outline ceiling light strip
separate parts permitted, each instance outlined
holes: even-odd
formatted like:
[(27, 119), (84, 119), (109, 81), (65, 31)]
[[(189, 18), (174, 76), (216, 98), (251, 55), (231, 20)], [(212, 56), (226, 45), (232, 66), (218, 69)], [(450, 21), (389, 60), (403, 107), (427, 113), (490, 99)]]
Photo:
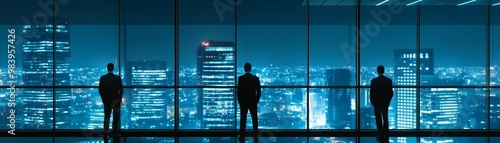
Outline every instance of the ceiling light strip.
[(419, 0), (415, 1), (406, 5), (407, 6), (409, 6), (417, 3), (422, 1), (423, 0)]
[(464, 5), (475, 1), (477, 0), (469, 0), (471, 1), (464, 2), (457, 5), (458, 6)]
[(375, 5), (378, 6), (385, 3), (389, 1), (390, 0), (385, 0), (379, 3)]

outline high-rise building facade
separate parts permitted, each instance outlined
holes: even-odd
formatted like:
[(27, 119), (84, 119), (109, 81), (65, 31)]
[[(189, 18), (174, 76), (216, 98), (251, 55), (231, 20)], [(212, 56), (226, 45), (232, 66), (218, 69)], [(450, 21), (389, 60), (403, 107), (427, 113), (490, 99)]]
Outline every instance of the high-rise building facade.
[(206, 41), (201, 43), (197, 53), (198, 61), (197, 66), (198, 86), (213, 86), (208, 88), (203, 88), (198, 91), (198, 95), (202, 95), (198, 99), (200, 104), (198, 110), (202, 112), (201, 117), (201, 128), (208, 129), (234, 129), (235, 125), (235, 96), (233, 88), (222, 88), (228, 86), (235, 86), (235, 50), (233, 42)]
[[(389, 114), (396, 114), (396, 121), (390, 120), (390, 127), (400, 129), (417, 129), (417, 94), (416, 88), (417, 84), (417, 70), (420, 70), (420, 76), (433, 75), (434, 66), (433, 65), (433, 49), (421, 49), (419, 54), (415, 49), (395, 49), (394, 52), (394, 71), (393, 86), (405, 86), (402, 88), (398, 88), (394, 89), (394, 100), (393, 98), (390, 107)], [(402, 143), (406, 142), (406, 137), (401, 137), (397, 140)], [(417, 69), (417, 58), (420, 58), (420, 62), (419, 69)], [(414, 86), (415, 88), (411, 87)]]
[[(462, 91), (457, 88), (422, 88), (420, 92), (421, 93), (420, 100), (420, 129), (459, 129), (459, 115), (461, 107), (461, 101)], [(422, 86), (433, 85), (441, 85), (441, 86), (462, 84), (460, 80), (440, 80), (437, 75), (425, 76), (421, 76)]]
[[(28, 88), (23, 90), (23, 113), (24, 118), (22, 122), (24, 128), (52, 128), (53, 125), (56, 128), (71, 128), (70, 117), (72, 113), (72, 93), (70, 88), (61, 88), (55, 89), (51, 86), (70, 86), (70, 53), (69, 28), (67, 18), (57, 18), (55, 26), (51, 24), (45, 25), (24, 25), (23, 28), (24, 39), (23, 43), (22, 72), (22, 86), (39, 86), (48, 88)], [(55, 112), (55, 123), (53, 120)]]
[[(338, 129), (346, 129), (350, 128), (352, 124), (351, 113), (352, 113), (351, 106), (351, 97), (352, 91), (347, 88), (328, 88), (328, 97), (327, 114), (326, 119), (331, 128)], [(349, 86), (351, 82), (351, 72), (347, 69), (328, 69), (325, 71), (327, 82), (327, 86)]]
[[(167, 109), (168, 95), (174, 93), (167, 93), (168, 90), (156, 88), (134, 88), (129, 92), (131, 96), (127, 97), (129, 106), (128, 106), (130, 113), (130, 128), (150, 129), (163, 128), (173, 125), (174, 118), (167, 118)], [(126, 66), (127, 68), (125, 73), (129, 83), (126, 85), (139, 86), (161, 86), (167, 84), (167, 69), (165, 61), (129, 61)]]

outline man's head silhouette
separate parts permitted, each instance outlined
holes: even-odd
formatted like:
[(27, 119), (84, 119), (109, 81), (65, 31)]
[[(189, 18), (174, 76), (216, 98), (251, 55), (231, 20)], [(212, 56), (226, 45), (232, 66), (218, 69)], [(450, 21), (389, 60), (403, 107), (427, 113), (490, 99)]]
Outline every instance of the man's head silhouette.
[(244, 68), (245, 72), (250, 72), (252, 67), (250, 63), (246, 62), (248, 63), (245, 63)]
[(380, 65), (379, 65), (377, 68), (378, 75), (379, 74), (384, 74), (384, 69), (385, 71), (384, 66)]
[(112, 63), (108, 63), (107, 66), (107, 70), (108, 72), (112, 72), (114, 69), (114, 64)]

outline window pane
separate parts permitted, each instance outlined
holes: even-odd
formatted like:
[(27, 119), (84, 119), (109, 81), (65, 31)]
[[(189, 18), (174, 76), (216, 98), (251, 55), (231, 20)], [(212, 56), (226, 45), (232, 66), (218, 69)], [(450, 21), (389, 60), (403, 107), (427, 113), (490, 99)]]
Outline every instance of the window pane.
[(122, 106), (121, 115), (121, 128), (126, 129), (174, 129), (175, 112), (174, 97), (174, 88), (131, 88), (129, 89), (125, 89), (124, 96), (124, 102)]
[[(485, 79), (486, 57), (486, 45), (487, 31), (486, 27), (487, 17), (487, 7), (482, 5), (469, 5), (465, 7), (454, 6), (426, 6), (421, 8), (421, 48), (424, 49), (430, 49), (434, 54), (429, 53), (429, 57), (434, 66), (433, 72), (421, 72), (421, 82), (425, 82), (423, 76), (430, 75), (437, 76), (441, 79), (445, 79), (450, 82), (446, 83), (440, 82), (431, 82), (426, 84), (439, 86), (444, 84), (448, 85), (463, 86), (473, 86), (486, 85)], [(420, 56), (422, 60), (428, 56), (421, 50)], [(421, 66), (422, 70), (427, 70), (425, 65), (421, 61)]]
[[(490, 46), (490, 73), (491, 71), (490, 78), (490, 86), (498, 86), (500, 83), (500, 78), (498, 78), (498, 74), (500, 73), (500, 69), (497, 67), (500, 62), (500, 49), (500, 35), (500, 19), (499, 15), (500, 11), (500, 6), (491, 6), (490, 19)], [(490, 102), (490, 121), (491, 119), (490, 128), (493, 129), (500, 129), (500, 93), (498, 89), (493, 89), (490, 94), (489, 98)]]
[[(237, 35), (237, 47), (238, 67), (242, 67), (247, 62), (251, 63), (254, 67), (253, 71), (261, 70), (262, 75), (257, 72), (253, 72), (260, 76), (262, 85), (277, 86), (286, 86), (307, 85), (306, 77), (307, 49), (307, 32), (306, 5), (302, 5), (302, 1), (285, 2), (260, 0), (255, 0), (251, 1), (245, 1), (238, 5), (237, 14), (238, 18)], [(244, 74), (243, 70), (238, 69), (238, 75)], [(255, 10), (256, 7), (260, 7), (258, 11)]]
[(179, 88), (179, 128), (182, 129), (235, 129), (235, 101), (234, 94), (227, 95), (221, 94), (224, 93), (233, 92), (234, 88), (219, 88), (216, 87), (212, 88)]
[[(259, 121), (259, 129), (306, 129), (307, 112), (306, 109), (306, 88), (262, 88), (262, 95), (259, 103), (257, 106), (257, 114)], [(252, 129), (252, 121), (249, 111), (247, 114), (247, 129)], [(238, 128), (240, 128), (239, 124), (240, 120), (240, 109), (238, 104), (237, 116), (237, 120)]]
[(310, 65), (309, 70), (310, 74), (309, 81), (309, 86), (329, 86), (327, 80), (326, 71), (330, 69), (347, 69), (351, 71), (350, 75), (344, 75), (350, 78), (350, 82), (340, 85), (343, 86), (356, 85), (355, 73), (356, 61), (356, 26), (356, 7), (344, 5), (340, 6), (331, 5), (317, 5), (313, 2), (310, 2), (310, 10), (309, 14), (310, 21), (309, 30), (310, 55), (309, 59)]
[[(56, 45), (56, 53), (55, 57), (56, 61), (56, 86), (73, 86), (77, 85), (90, 86), (97, 86), (101, 73), (106, 73), (106, 63), (115, 63), (115, 73), (119, 74), (118, 56), (119, 49), (118, 44), (118, 17), (118, 6), (116, 1), (108, 1), (104, 2), (93, 0), (89, 1), (71, 1), (64, 5), (60, 4), (58, 15), (59, 20), (57, 24), (55, 37)], [(56, 98), (67, 98), (56, 95)], [(62, 128), (68, 128), (63, 126)]]
[(166, 137), (128, 137), (127, 139), (126, 137), (126, 142), (141, 143), (174, 143), (174, 138)]
[(490, 103), (490, 128), (493, 129), (500, 129), (500, 89), (496, 88), (495, 88), (493, 89), (492, 89), (489, 97)]
[[(182, 137), (184, 138), (179, 138), (179, 142), (184, 143), (233, 143), (237, 141), (237, 138), (231, 137), (204, 137), (206, 138), (200, 137), (196, 138), (190, 137)], [(305, 137), (259, 137), (259, 142), (268, 143), (307, 143), (307, 138)], [(245, 138), (245, 143), (253, 143), (253, 139), (252, 137), (249, 137)]]
[(352, 137), (310, 137), (309, 139), (309, 143), (324, 143), (328, 142), (343, 143), (356, 143), (356, 138)]
[[(98, 143), (103, 142), (103, 138), (101, 137), (56, 137), (54, 143)], [(122, 138), (121, 140), (123, 140)]]
[[(394, 86), (402, 86), (409, 87), (416, 86), (416, 63), (414, 59), (417, 44), (416, 41), (416, 19), (417, 11), (416, 7), (396, 6), (390, 6), (395, 2), (389, 2), (381, 6), (371, 5), (361, 7), (361, 27), (360, 31), (361, 65), (361, 86), (369, 86), (372, 79), (378, 76), (377, 70), (377, 66), (382, 65), (385, 67), (384, 75), (392, 80)], [(393, 125), (395, 129), (416, 129), (416, 114), (416, 95), (415, 88), (399, 88), (394, 90), (394, 96), (391, 102), (389, 110), (389, 115), (395, 115), (394, 120), (390, 120), (390, 126)], [(366, 106), (368, 102), (361, 102), (362, 108)], [(363, 113), (361, 117), (365, 117), (367, 113)]]
[(236, 141), (236, 138), (232, 137), (181, 137), (180, 139), (179, 137), (179, 142), (186, 143), (232, 143)]
[(487, 142), (487, 139), (489, 138), (483, 137), (421, 137), (420, 140), (421, 143), (433, 143), (442, 142), (459, 143), (482, 143)]
[(490, 140), (490, 142), (500, 142), (500, 137), (491, 137)]
[[(125, 85), (131, 85), (170, 86), (174, 85), (174, 5), (173, 0), (166, 1), (164, 0), (154, 0), (146, 3), (130, 0), (122, 0), (121, 4), (123, 11), (122, 18), (121, 37), (123, 41), (121, 46), (121, 64), (125, 70), (124, 73), (125, 77)], [(151, 77), (153, 79), (160, 80), (163, 82), (152, 82), (143, 78)], [(138, 83), (128, 80), (134, 79), (138, 79), (145, 82)], [(138, 71), (142, 74), (137, 74)]]
[[(202, 86), (207, 86), (234, 85), (235, 55), (235, 46), (234, 17), (233, 4), (227, 3), (229, 1), (217, 1), (195, 0), (193, 1), (179, 1), (180, 9), (179, 16), (180, 28), (179, 26), (180, 33), (178, 38), (180, 47), (179, 52), (179, 62), (180, 66), (179, 77), (180, 86), (191, 86), (195, 85)], [(221, 11), (221, 5), (232, 8), (228, 11), (225, 10)], [(218, 6), (211, 6), (218, 3)]]
[[(55, 34), (56, 51), (55, 52), (56, 86), (72, 86), (79, 85), (94, 86), (98, 85), (99, 77), (105, 73), (105, 67), (107, 63), (114, 63), (116, 68), (118, 68), (118, 12), (118, 7), (115, 2), (81, 1), (71, 1), (61, 7), (56, 21)], [(78, 118), (81, 117), (90, 117), (88, 110), (81, 111), (90, 107), (86, 102), (81, 101), (91, 99), (91, 91), (96, 91), (91, 89), (82, 89), (87, 91), (80, 91), (69, 88), (60, 88), (54, 90), (56, 103), (55, 107), (56, 117), (56, 128), (61, 129), (78, 129), (87, 128), (90, 122), (89, 118)], [(76, 119), (80, 119), (84, 122), (72, 122)], [(99, 3), (99, 5), (91, 4), (92, 3)], [(88, 12), (89, 8), (94, 10)], [(117, 69), (114, 73), (119, 73)], [(88, 58), (90, 57), (99, 57), (97, 58)]]
[[(361, 88), (360, 91), (360, 108), (361, 106), (360, 113), (360, 123), (361, 129), (377, 129), (376, 122), (376, 118), (374, 112), (374, 108), (370, 101), (370, 88)], [(396, 103), (398, 103), (397, 99), (395, 94), (391, 101), (388, 112), (389, 129), (396, 129), (399, 123), (403, 124), (404, 123), (413, 122), (412, 118), (416, 118), (414, 114), (410, 114), (412, 109), (406, 108), (402, 108), (396, 111), (394, 108)], [(406, 91), (400, 94), (415, 94), (414, 92), (417, 88), (394, 88), (393, 91)], [(416, 103), (407, 101), (405, 102), (400, 102), (401, 106), (409, 106)], [(398, 120), (401, 122), (396, 122), (398, 121), (397, 117), (401, 117), (407, 120)], [(402, 99), (408, 99), (407, 97)], [(396, 116), (397, 113), (400, 116)], [(413, 93), (410, 92), (413, 91)]]
[[(7, 89), (3, 88), (5, 89), (0, 89), (0, 98), (5, 99), (10, 98), (10, 93), (11, 91), (15, 92), (14, 100), (0, 103), (0, 106), (5, 108), (0, 109), (1, 117), (3, 118), (0, 122), (7, 126), (0, 127), (2, 129), (7, 129), (11, 130), (16, 129), (53, 129), (53, 95), (51, 94), (40, 93), (47, 90), (53, 90), (48, 88), (23, 88)], [(65, 109), (58, 108), (59, 112), (60, 111)], [(69, 122), (65, 122), (66, 125)]]
[(310, 129), (355, 129), (356, 120), (355, 112), (356, 114), (355, 92), (357, 91), (353, 88), (338, 88), (333, 87), (329, 88), (314, 88), (310, 89), (309, 94), (309, 123)]
[(6, 142), (4, 143), (11, 142), (22, 143), (26, 142), (30, 142), (45, 143), (52, 143), (53, 139), (52, 137), (1, 137), (0, 140), (0, 142)]
[[(306, 129), (307, 112), (306, 97), (306, 88), (263, 88), (261, 98), (257, 108), (258, 120), (259, 129)], [(246, 122), (247, 129), (252, 129), (252, 122), (250, 113), (248, 110), (247, 117), (247, 124)], [(238, 105), (237, 114), (238, 127), (239, 129), (240, 115), (240, 109)]]
[[(52, 48), (53, 34), (52, 30), (49, 30), (52, 24), (52, 17), (53, 13), (50, 11), (44, 11), (43, 7), (40, 6), (37, 1), (2, 1), (0, 4), (0, 12), (2, 15), (0, 21), (1, 37), (5, 46), (8, 50), (8, 52), (4, 54), (0, 63), (0, 85), (4, 86), (11, 85), (21, 86), (22, 85), (52, 86), (53, 66), (52, 64), (53, 60)], [(31, 67), (23, 67), (23, 65), (34, 65)], [(46, 3), (52, 3), (52, 0), (47, 0)], [(24, 72), (27, 76), (22, 76)], [(10, 68), (12, 72), (8, 72)]]
[[(53, 53), (53, 33), (52, 31), (53, 23), (51, 15), (54, 14), (50, 11), (44, 11), (36, 1), (26, 2), (21, 2), (17, 1), (9, 2), (0, 2), (1, 8), (0, 13), (3, 13), (0, 26), (2, 30), (2, 36), (8, 49), (8, 53), (5, 53), (0, 70), (1, 75), (0, 80), (0, 85), (16, 86), (12, 91), (16, 91), (11, 97), (10, 90), (3, 90), (1, 94), (5, 99), (12, 100), (7, 103), (2, 103), (4, 107), (0, 112), (6, 116), (16, 115), (15, 119), (11, 120), (6, 119), (1, 123), (9, 123), (15, 120), (14, 129), (49, 129), (53, 128), (53, 90), (49, 89), (32, 88), (18, 89), (19, 86), (50, 86), (54, 85), (53, 62), (54, 58)], [(10, 125), (0, 128), (12, 128)], [(12, 111), (17, 111), (13, 114), (9, 113)], [(21, 118), (24, 116), (31, 116), (27, 118)], [(16, 106), (12, 105), (16, 102)], [(53, 1), (46, 1), (51, 3)], [(10, 103), (12, 106), (7, 105)]]
[[(389, 137), (389, 141), (392, 143), (417, 143), (417, 138), (415, 137)], [(360, 140), (361, 143), (379, 143), (379, 141), (377, 141), (375, 137), (361, 137)]]
[(486, 97), (485, 95), (486, 91), (482, 88), (423, 88), (420, 90), (421, 98), (421, 105), (420, 109), (421, 115), (420, 121), (421, 129), (487, 129)]
[(201, 97), (199, 97), (198, 89), (180, 88), (178, 92), (179, 94), (179, 100), (178, 98), (179, 106), (179, 125), (178, 125), (180, 129), (200, 129), (201, 127), (201, 121), (203, 113), (202, 112), (202, 107), (201, 100), (200, 102)]

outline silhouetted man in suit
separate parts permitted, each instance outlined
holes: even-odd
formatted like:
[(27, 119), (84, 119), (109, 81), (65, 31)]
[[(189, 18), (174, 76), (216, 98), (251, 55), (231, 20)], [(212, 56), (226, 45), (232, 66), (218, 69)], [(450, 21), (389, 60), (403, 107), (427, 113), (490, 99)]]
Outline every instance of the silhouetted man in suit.
[(245, 133), (247, 113), (249, 109), (252, 119), (252, 123), (254, 132), (253, 137), (255, 143), (258, 142), (258, 128), (257, 109), (257, 105), (260, 100), (261, 90), (260, 81), (258, 77), (250, 73), (252, 68), (250, 63), (245, 63), (244, 68), (246, 73), (238, 78), (238, 83), (237, 94), (238, 102), (240, 105), (240, 115), (241, 119), (240, 124), (240, 135), (239, 140), (244, 143), (245, 137)]
[(388, 140), (388, 136), (387, 134), (389, 130), (388, 119), (388, 108), (390, 104), (390, 102), (393, 96), (392, 84), (392, 80), (384, 76), (384, 67), (380, 65), (380, 66), (377, 67), (377, 71), (379, 75), (378, 77), (371, 80), (370, 91), (370, 101), (371, 103), (374, 107), (374, 111), (376, 119), (377, 128), (379, 133), (379, 137), (378, 135), (377, 138), (381, 142), (389, 142)]
[(113, 121), (112, 126), (113, 130), (112, 134), (114, 143), (120, 143), (119, 139), (118, 134), (120, 126), (119, 127), (120, 117), (120, 106), (121, 100), (123, 96), (123, 85), (120, 76), (113, 74), (114, 66), (111, 62), (107, 66), (108, 74), (104, 75), (100, 77), (99, 87), (99, 91), (104, 107), (104, 117), (105, 115), (104, 124), (104, 139), (105, 143), (108, 143), (109, 137), (109, 130), (110, 114), (113, 109)]

